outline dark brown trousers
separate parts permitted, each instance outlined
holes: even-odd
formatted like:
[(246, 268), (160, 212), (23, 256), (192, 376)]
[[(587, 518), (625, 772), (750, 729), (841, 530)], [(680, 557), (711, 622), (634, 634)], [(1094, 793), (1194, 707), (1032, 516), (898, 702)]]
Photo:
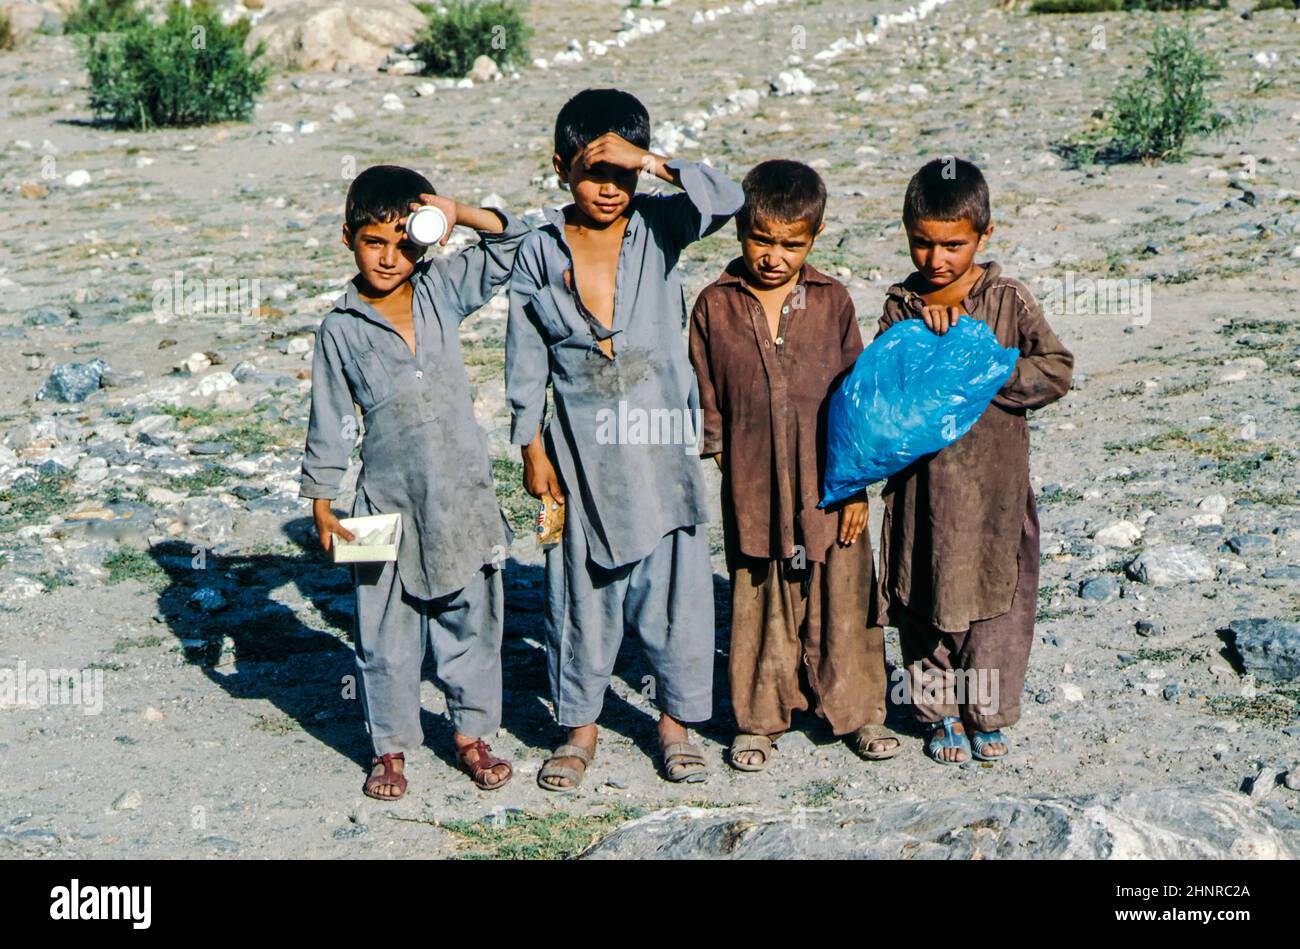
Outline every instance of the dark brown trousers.
[[(768, 560), (737, 556), (733, 564), (730, 681), (731, 700), (740, 733), (775, 736), (789, 729), (793, 710), (808, 710), (811, 698), (818, 714), (827, 720), (836, 736), (851, 733), (864, 725), (885, 723), (886, 681), (883, 630), (872, 624), (874, 573), (871, 547), (864, 534), (849, 548), (832, 545), (824, 563), (809, 563), (799, 571), (787, 560)], [(800, 681), (800, 665), (806, 674), (807, 690)]]
[(945, 717), (960, 717), (968, 727), (984, 732), (1015, 724), (1020, 718), (1021, 696), (1034, 633), (1039, 579), (1039, 524), (1032, 501), (1026, 514), (1018, 552), (1018, 583), (1009, 611), (1000, 615), (975, 622), (963, 633), (943, 632), (904, 607), (894, 611), (904, 663), (907, 668), (914, 712), (919, 722), (934, 723)]

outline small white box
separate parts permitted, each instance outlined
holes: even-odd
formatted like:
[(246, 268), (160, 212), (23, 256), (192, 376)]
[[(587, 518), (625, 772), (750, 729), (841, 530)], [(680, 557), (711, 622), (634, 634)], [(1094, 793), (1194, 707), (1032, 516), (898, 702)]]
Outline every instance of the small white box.
[(351, 542), (344, 541), (337, 535), (333, 535), (332, 546), (334, 563), (396, 561), (401, 538), (402, 526), (400, 513), (393, 513), (340, 519), (340, 525), (354, 535), (355, 540)]

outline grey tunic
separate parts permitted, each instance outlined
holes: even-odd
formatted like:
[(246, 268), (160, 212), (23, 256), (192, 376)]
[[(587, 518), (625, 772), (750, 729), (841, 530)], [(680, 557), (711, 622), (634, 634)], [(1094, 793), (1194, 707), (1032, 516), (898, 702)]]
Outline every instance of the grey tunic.
[(453, 255), (421, 261), (412, 277), (415, 356), (395, 328), (360, 297), (355, 277), (317, 331), (313, 367), (311, 408), (301, 482), (301, 498), (336, 498), (357, 434), (353, 403), (362, 409), (365, 430), (355, 510), (362, 513), (402, 513), (403, 529), (397, 568), (405, 591), (421, 599), (435, 599), (464, 588), (477, 570), (503, 553), (513, 538), (496, 499), (485, 434), (476, 422), (458, 337), (459, 324), (482, 305), (508, 277), (518, 246), (530, 229), (516, 217), (499, 211), (506, 229), (501, 233), (480, 232), (481, 242)]
[[(592, 562), (607, 570), (648, 557), (670, 531), (707, 521), (707, 497), (698, 452), (700, 415), (697, 385), (685, 344), (686, 307), (676, 263), (684, 246), (720, 228), (744, 203), (740, 186), (706, 165), (676, 159), (667, 164), (679, 174), (683, 191), (669, 195), (635, 194), (617, 265), (612, 330), (602, 327), (563, 278), (572, 265), (561, 209), (546, 209), (547, 223), (523, 240), (512, 277), (506, 351), (506, 393), (511, 409), (511, 442), (528, 445), (543, 420), (548, 380), (554, 389), (555, 410), (546, 432), (546, 444), (566, 491), (567, 519), (583, 529)], [(604, 357), (595, 341), (612, 337), (614, 358)]]

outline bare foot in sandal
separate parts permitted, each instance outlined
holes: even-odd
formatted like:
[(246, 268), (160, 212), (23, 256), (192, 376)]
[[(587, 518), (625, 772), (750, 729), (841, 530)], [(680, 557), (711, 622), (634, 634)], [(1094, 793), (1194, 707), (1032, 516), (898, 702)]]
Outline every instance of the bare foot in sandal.
[[(577, 746), (588, 751), (594, 758), (597, 742), (598, 729), (595, 723), (570, 729), (566, 744)], [(554, 767), (570, 769), (581, 776), (585, 773), (587, 762), (577, 757), (565, 756), (549, 758), (545, 763), (546, 768)], [(575, 786), (581, 781), (580, 777), (576, 781), (563, 774), (538, 775), (545, 787), (560, 790), (566, 790)]]
[(664, 776), (668, 781), (694, 783), (705, 780), (706, 766), (697, 749), (691, 744), (688, 731), (684, 725), (666, 713), (662, 713), (658, 725), (658, 734), (661, 751), (665, 752)]
[(456, 732), (453, 737), (458, 759), (462, 761), (464, 767), (479, 786), (486, 790), (498, 788), (512, 776), (512, 768), (508, 762), (502, 761), (488, 768), (479, 770), (476, 766), (485, 753), (491, 759), (490, 747), (485, 744), (480, 745), (480, 739), (471, 738)]
[[(730, 754), (733, 762), (742, 767), (758, 767), (765, 764), (769, 755), (761, 750), (756, 749), (745, 751), (737, 751)], [(766, 737), (764, 736), (749, 736), (752, 737)]]
[[(363, 788), (363, 793), (372, 798), (383, 800), (397, 800), (404, 796), (407, 786), (403, 776), (404, 766), (404, 756), (400, 753), (374, 758), (371, 773)], [(386, 778), (386, 782), (380, 783)]]

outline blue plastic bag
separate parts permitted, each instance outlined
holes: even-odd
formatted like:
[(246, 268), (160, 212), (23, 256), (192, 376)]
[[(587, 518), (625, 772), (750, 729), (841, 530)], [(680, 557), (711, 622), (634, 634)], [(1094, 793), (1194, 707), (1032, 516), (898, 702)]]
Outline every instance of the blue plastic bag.
[(938, 451), (960, 438), (973, 426), (1012, 373), (1020, 354), (1018, 349), (1001, 347), (990, 328), (982, 321), (964, 315), (943, 336), (932, 332), (921, 319), (905, 319), (893, 325), (864, 350), (847, 376), (831, 395), (828, 411), (828, 456), (824, 479), (823, 508), (905, 468), (920, 457)]

